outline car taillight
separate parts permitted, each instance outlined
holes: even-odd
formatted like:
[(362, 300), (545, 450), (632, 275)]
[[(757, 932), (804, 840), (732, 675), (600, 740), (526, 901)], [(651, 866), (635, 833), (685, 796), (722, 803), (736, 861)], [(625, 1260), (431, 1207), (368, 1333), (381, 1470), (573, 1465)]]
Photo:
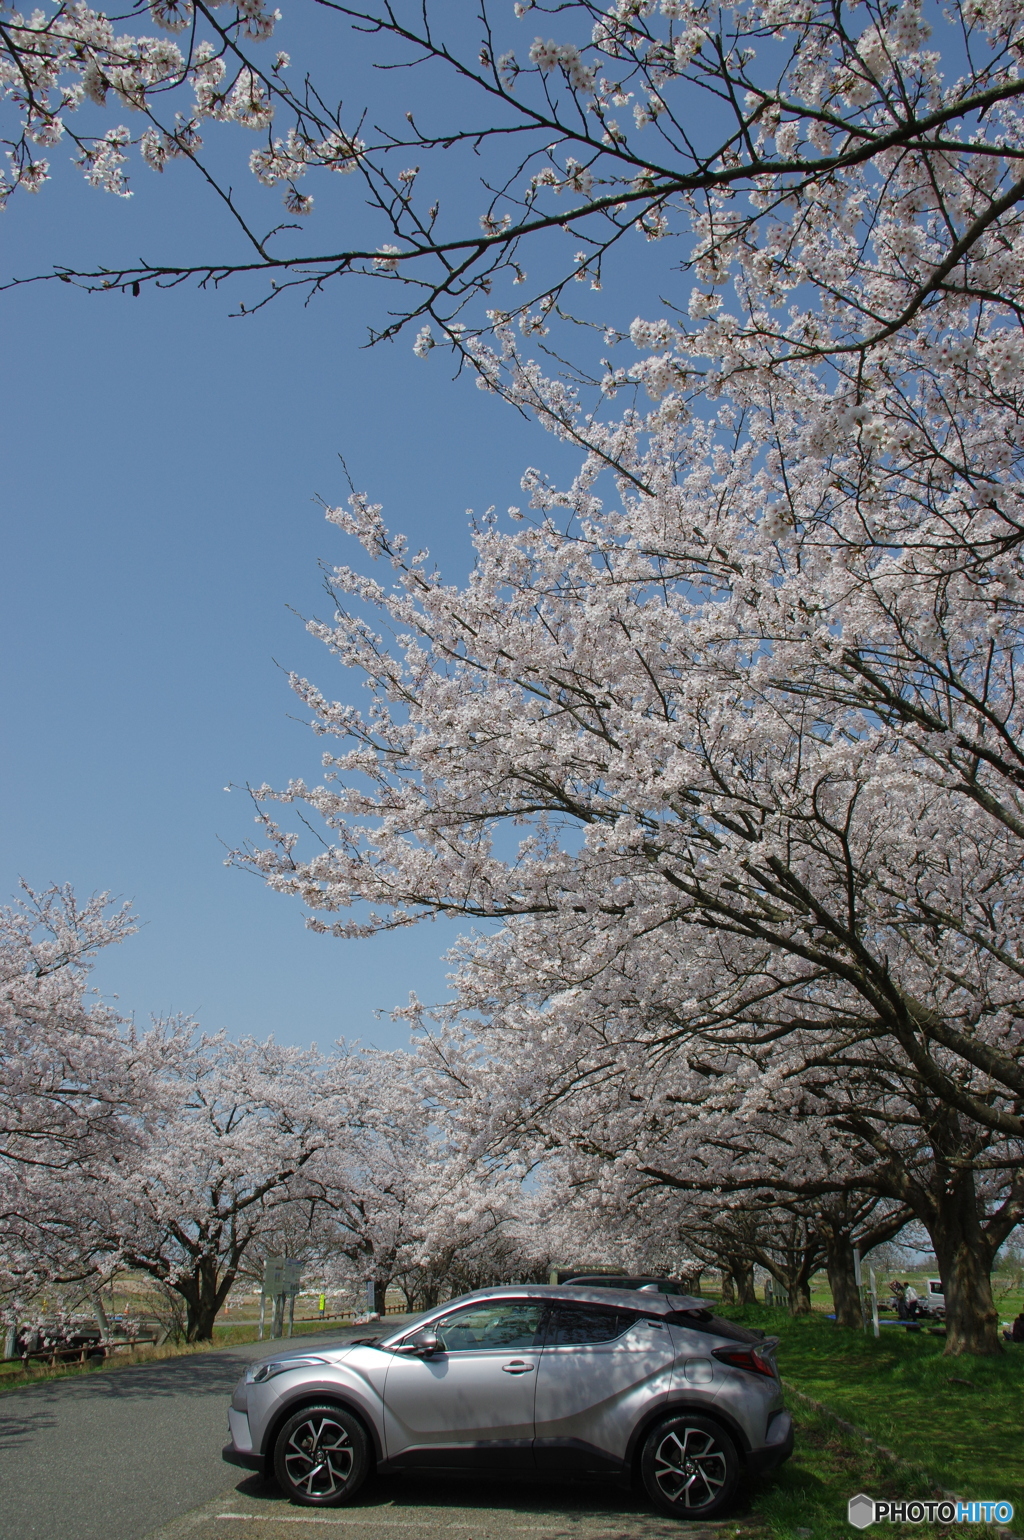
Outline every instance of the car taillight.
[(741, 1369), (770, 1378), (775, 1379), (776, 1375), (770, 1363), (753, 1348), (713, 1350), (713, 1356), (722, 1362)]

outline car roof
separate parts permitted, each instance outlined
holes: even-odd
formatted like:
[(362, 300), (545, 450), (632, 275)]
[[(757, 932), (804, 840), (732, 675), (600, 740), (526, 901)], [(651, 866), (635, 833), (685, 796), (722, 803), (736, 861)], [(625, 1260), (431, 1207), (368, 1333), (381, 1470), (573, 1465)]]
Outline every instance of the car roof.
[(620, 1289), (568, 1283), (559, 1285), (540, 1285), (528, 1284), (497, 1286), (477, 1291), (447, 1302), (437, 1313), (454, 1306), (492, 1299), (513, 1298), (526, 1298), (559, 1302), (579, 1302), (604, 1306), (617, 1305), (623, 1308), (649, 1315), (667, 1315), (675, 1311), (706, 1309), (706, 1302), (694, 1296), (651, 1293), (640, 1293), (633, 1289)]
[(582, 1274), (563, 1280), (561, 1285), (574, 1284), (596, 1287), (614, 1287), (617, 1283), (632, 1290), (637, 1290), (642, 1286), (678, 1284), (679, 1280), (662, 1275)]

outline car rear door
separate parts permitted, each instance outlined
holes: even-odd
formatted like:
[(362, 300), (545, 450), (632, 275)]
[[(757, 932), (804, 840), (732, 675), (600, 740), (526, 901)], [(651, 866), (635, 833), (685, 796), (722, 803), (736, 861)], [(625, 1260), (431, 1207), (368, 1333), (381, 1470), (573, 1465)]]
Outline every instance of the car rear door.
[(671, 1334), (666, 1325), (628, 1309), (566, 1301), (551, 1308), (537, 1379), (535, 1454), (541, 1470), (587, 1469), (615, 1469), (623, 1459), (633, 1427), (652, 1399), (670, 1388), (675, 1353)]
[(464, 1467), (509, 1470), (533, 1469), (534, 1405), (545, 1305), (538, 1301), (501, 1299), (463, 1306), (430, 1324), (444, 1350), (428, 1358), (394, 1354), (389, 1364), (384, 1387), (386, 1452), (388, 1461), (404, 1466)]

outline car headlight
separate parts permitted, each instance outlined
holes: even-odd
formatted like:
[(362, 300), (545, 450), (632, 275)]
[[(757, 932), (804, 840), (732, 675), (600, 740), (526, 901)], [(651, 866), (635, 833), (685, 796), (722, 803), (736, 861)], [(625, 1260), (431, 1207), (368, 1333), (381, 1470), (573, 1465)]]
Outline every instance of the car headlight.
[(279, 1361), (268, 1361), (246, 1369), (245, 1380), (249, 1385), (262, 1383), (281, 1373), (297, 1369), (329, 1363), (327, 1359), (315, 1356), (306, 1356)]

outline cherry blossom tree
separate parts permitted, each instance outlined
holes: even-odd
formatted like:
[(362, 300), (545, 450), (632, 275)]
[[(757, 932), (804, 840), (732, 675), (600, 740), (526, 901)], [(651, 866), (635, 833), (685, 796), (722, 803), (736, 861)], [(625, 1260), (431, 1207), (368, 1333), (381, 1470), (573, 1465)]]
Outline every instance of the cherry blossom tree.
[(433, 1203), (416, 1264), (419, 1285), (412, 1293), (423, 1305), (437, 1301), (443, 1290), (455, 1295), (501, 1283), (529, 1281), (547, 1282), (555, 1258), (556, 1233), (551, 1226), (553, 1192), (524, 1190), (521, 1170), (497, 1168), (493, 1162), (468, 1167), (461, 1161), (455, 1172), (448, 1172), (435, 1187)]
[[(294, 286), (308, 290), (355, 271), (410, 285), (396, 318), (378, 331), (420, 320), (419, 350), (486, 329), (503, 313), (539, 332), (577, 278), (596, 286), (621, 243), (682, 238), (682, 263), (712, 289), (733, 267), (743, 272), (750, 302), (733, 335), (757, 363), (831, 353), (865, 359), (884, 338), (952, 295), (988, 296), (1009, 278), (1019, 194), (1019, 17), (1001, 0), (959, 0), (945, 12), (913, 3), (790, 7), (754, 0), (726, 12), (689, 0), (476, 7), (475, 14), (433, 6), (320, 4), (319, 19), (338, 28), (338, 58), (355, 53), (362, 66), (356, 102), (342, 102), (348, 82), (323, 76), (323, 50), (305, 76), (266, 44), (280, 18), (257, 0), (227, 8), (184, 0), (154, 0), (112, 20), (84, 5), (60, 3), (6, 20), (0, 49), (10, 166), (3, 191), (39, 189), (49, 174), (45, 152), (67, 140), (90, 181), (124, 196), (130, 145), (154, 170), (189, 160), (217, 193), (247, 249), (241, 259), (204, 258), (198, 266), (153, 263), (61, 276), (93, 286), (123, 288), (255, 272), (270, 280), (268, 297)], [(217, 124), (241, 125), (261, 135), (248, 157), (253, 182), (281, 190), (290, 222), (266, 231), (260, 201), (218, 172), (202, 141)], [(352, 172), (359, 197), (355, 241), (318, 240), (313, 188), (330, 200), (337, 172)], [(787, 313), (788, 297), (807, 285), (820, 288), (821, 304)], [(306, 238), (294, 230), (295, 217), (313, 215)], [(898, 229), (887, 216), (895, 199), (901, 212)]]
[[(439, 912), (504, 922), (507, 938), (481, 946), (467, 1004), (484, 1010), (514, 976), (538, 997), (579, 989), (582, 1009), (619, 1010), (626, 990), (671, 1033), (739, 1047), (762, 1040), (777, 1045), (769, 1079), (844, 1063), (883, 1086), (893, 1066), (914, 1121), (923, 1102), (952, 1120), (943, 1158), (958, 1162), (958, 1141), (1019, 1140), (1023, 1050), (1017, 1009), (1020, 809), (1016, 778), (1017, 545), (1004, 513), (1016, 497), (1012, 456), (999, 473), (999, 497), (967, 496), (972, 478), (995, 473), (1015, 430), (1018, 407), (987, 371), (952, 360), (916, 377), (920, 405), (947, 440), (894, 448), (890, 485), (856, 429), (848, 447), (807, 440), (807, 420), (754, 399), (739, 433), (733, 407), (689, 421), (672, 393), (652, 413), (585, 429), (602, 443), (565, 494), (529, 476), (537, 520), (506, 534), (491, 515), (477, 527), (477, 566), (464, 588), (451, 587), (386, 531), (379, 511), (360, 498), (330, 516), (393, 569), (392, 589), (346, 567), (335, 573), (336, 619), (313, 627), (343, 663), (362, 671), (376, 698), (367, 717), (295, 680), (320, 732), (344, 741), (319, 789), (295, 783), (278, 797), (324, 818), (333, 842), (307, 861), (265, 812), (267, 843), (250, 858), (278, 890), (294, 892), (315, 910), (313, 924), (351, 937)], [(968, 1319), (988, 1320), (985, 1249), (967, 1240), (976, 1194), (949, 1197), (940, 1246), (964, 1298), (963, 1342), (972, 1341)], [(784, 471), (799, 511), (792, 526), (764, 506)], [(988, 424), (959, 465), (950, 446), (972, 414)], [(603, 463), (619, 474), (610, 507), (594, 489)], [(372, 911), (350, 921), (320, 918), (358, 903)], [(399, 639), (388, 648), (372, 618), (374, 607)], [(561, 387), (522, 368), (552, 401)], [(733, 454), (720, 453), (720, 434), (733, 422)], [(830, 400), (816, 419), (822, 435), (836, 413)], [(1016, 1196), (998, 1223), (1016, 1223)], [(876, 694), (859, 692), (859, 668)]]
[(431, 1112), (408, 1055), (350, 1051), (342, 1044), (330, 1067), (330, 1079), (340, 1092), (331, 1136), (316, 1170), (318, 1185), (317, 1252), (335, 1277), (359, 1288), (372, 1310), (383, 1315), (387, 1289), (397, 1274), (406, 1272), (421, 1250), (433, 1200), (431, 1189), (443, 1151), (431, 1128)]
[(134, 925), (126, 909), (111, 913), (103, 896), (80, 906), (70, 889), (52, 888), (0, 913), (0, 1140), (0, 1299), (9, 1312), (29, 1308), (39, 1292), (74, 1284), (87, 1294), (120, 1269), (140, 1270), (181, 1303), (188, 1340), (209, 1339), (218, 1312), (239, 1275), (259, 1276), (264, 1255), (281, 1249), (375, 1290), (379, 1309), (395, 1276), (419, 1303), (479, 1284), (547, 1269), (535, 1204), (508, 1163), (500, 1172), (461, 1153), (421, 1066), (412, 1056), (338, 1048), (329, 1054), (201, 1034), (190, 1019), (174, 1019), (138, 1033), (87, 994), (89, 961), (96, 951), (129, 935)]
[(313, 1050), (280, 1047), (271, 1042), (198, 1036), (191, 1021), (176, 1021), (155, 1027), (144, 1042), (162, 1089), (161, 1104), (143, 1126), (137, 1149), (129, 1158), (114, 1159), (95, 1174), (91, 1219), (107, 1255), (118, 1265), (139, 1270), (180, 1295), (186, 1305), (186, 1334), (189, 1341), (210, 1339), (217, 1314), (237, 1276), (244, 1257), (272, 1228), (280, 1210), (316, 1194), (307, 1170), (326, 1143), (330, 1121), (320, 1110), (331, 1094), (323, 1082), (321, 1057)]
[[(891, 1041), (877, 1038), (870, 1025), (849, 1031), (840, 1012), (829, 1031), (820, 1014), (808, 1033), (785, 1017), (687, 1015), (701, 940), (686, 933), (669, 943), (670, 929), (642, 939), (625, 964), (616, 957), (595, 970), (593, 953), (582, 957), (582, 921), (555, 947), (555, 926), (509, 926), (503, 936), (465, 947), (458, 997), (468, 1020), (425, 1038), (469, 1127), (477, 1126), (492, 1147), (574, 1148), (631, 1194), (648, 1183), (707, 1196), (710, 1207), (689, 1221), (686, 1234), (709, 1255), (717, 1232), (718, 1255), (768, 1267), (799, 1309), (801, 1290), (821, 1259), (826, 1259), (835, 1299), (854, 1313), (853, 1245), (864, 1253), (915, 1217), (930, 1235), (949, 1294), (949, 1350), (999, 1350), (989, 1277), (995, 1253), (1022, 1215), (1019, 1141), (1004, 1139), (937, 1098)], [(749, 1227), (730, 1226), (728, 1213), (747, 1209), (780, 1211), (764, 1225), (788, 1224), (787, 1212), (803, 1226), (808, 1245), (795, 1251), (783, 1236), (776, 1265), (736, 1243)], [(758, 972), (762, 995), (774, 987)], [(718, 984), (727, 960), (719, 957)]]
[(363, 1292), (371, 1309), (383, 1314), (387, 1289), (394, 1282), (404, 1291), (409, 1308), (424, 1308), (453, 1293), (541, 1271), (546, 1279), (548, 1254), (537, 1256), (538, 1236), (544, 1227), (534, 1197), (523, 1189), (523, 1171), (510, 1161), (500, 1165), (475, 1159), (434, 1093), (437, 1076), (424, 1076), (422, 1064), (408, 1054), (340, 1048), (326, 1067), (327, 1083), (336, 1088), (331, 1136), (310, 1174), (316, 1180), (316, 1211), (310, 1239), (320, 1263), (336, 1279)]
[[(666, 1030), (664, 1020), (644, 1026), (575, 990), (571, 1018), (557, 995), (538, 1006), (526, 996), (524, 973), (508, 978), (503, 1009), (488, 1003), (485, 1031), (458, 1024), (422, 1035), (421, 1050), (447, 1084), (447, 1101), (466, 1132), (491, 1152), (528, 1150), (560, 1160), (559, 1189), (597, 1195), (599, 1213), (612, 1214), (627, 1233), (680, 1238), (694, 1256), (719, 1268), (742, 1304), (752, 1302), (754, 1266), (767, 1271), (786, 1292), (794, 1315), (810, 1309), (809, 1280), (825, 1263), (840, 1325), (861, 1325), (852, 1248), (864, 1255), (905, 1228), (914, 1210), (893, 1194), (893, 1173), (925, 1183), (936, 1174), (915, 1144), (901, 1150), (898, 1140), (881, 1160), (866, 1139), (852, 1140), (838, 1121), (820, 1116), (829, 1103), (810, 1097), (793, 1072), (767, 1095), (750, 1093), (772, 1060), (762, 1055), (762, 1071)], [(861, 1087), (850, 1100), (865, 1106), (879, 1098)], [(896, 1108), (891, 1099), (886, 1113), (891, 1126)]]
[(131, 1081), (121, 1020), (110, 1010), (86, 994), (91, 959), (100, 949), (122, 942), (135, 928), (127, 905), (111, 913), (108, 895), (99, 895), (81, 905), (69, 887), (53, 887), (39, 894), (25, 887), (21, 902), (0, 910), (0, 1157), (12, 1166), (67, 1165), (79, 1158), (83, 1146), (102, 1138), (105, 1128), (116, 1121), (130, 1098)]
[(99, 950), (123, 941), (135, 928), (127, 906), (113, 910), (104, 894), (80, 904), (69, 886), (35, 892), (26, 887), (18, 904), (0, 909), (0, 1234), (0, 1298), (18, 1305), (45, 1279), (85, 1277), (95, 1270), (98, 1239), (83, 1218), (83, 1194), (91, 1161), (130, 1148), (136, 1139), (131, 1120), (141, 1098), (153, 1095), (151, 1076), (125, 1024), (87, 989), (91, 960)]

